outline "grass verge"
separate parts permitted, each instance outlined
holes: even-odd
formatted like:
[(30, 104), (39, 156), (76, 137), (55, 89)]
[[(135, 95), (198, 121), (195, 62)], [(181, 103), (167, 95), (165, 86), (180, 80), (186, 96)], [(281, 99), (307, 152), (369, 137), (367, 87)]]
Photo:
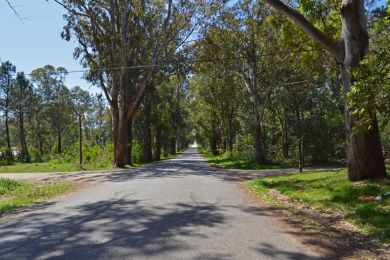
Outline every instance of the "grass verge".
[(259, 164), (255, 162), (243, 159), (239, 159), (226, 155), (214, 155), (207, 149), (203, 148), (199, 148), (199, 152), (206, 158), (208, 162), (217, 167), (231, 169), (248, 169), (252, 170), (273, 169), (288, 168), (292, 166), (291, 163), (285, 162), (278, 162), (270, 164)]
[[(44, 162), (42, 163), (17, 163), (12, 165), (4, 166), (0, 166), (0, 173), (39, 173), (62, 172), (68, 172), (91, 171), (110, 170), (114, 169), (112, 164), (103, 163), (89, 164), (84, 164), (81, 166), (77, 163), (62, 163)], [(165, 160), (172, 159), (176, 157), (186, 150), (184, 148), (173, 155), (166, 155), (168, 156), (161, 155), (161, 160)], [(146, 163), (137, 163), (132, 166), (137, 167), (144, 165)]]
[(80, 168), (80, 165), (76, 163), (62, 163), (60, 164), (48, 162), (42, 163), (18, 163), (13, 165), (3, 166), (0, 167), (0, 173), (39, 173), (46, 172), (44, 173), (51, 172), (65, 172), (86, 171), (105, 170), (109, 170), (113, 169), (112, 165), (100, 164), (83, 164)]
[[(340, 214), (349, 222), (353, 224), (365, 233), (379, 237), (384, 243), (390, 243), (390, 196), (384, 196), (383, 194), (390, 192), (390, 180), (376, 181), (365, 181), (350, 183), (347, 178), (347, 173), (345, 169), (339, 171), (308, 172), (279, 176), (271, 176), (246, 182), (248, 188), (261, 198), (274, 205), (280, 203), (272, 194), (270, 191), (275, 190), (291, 199), (312, 207), (321, 212), (328, 213)], [(374, 199), (380, 194), (385, 198), (379, 201)]]
[(74, 184), (63, 182), (39, 183), (32, 182), (18, 181), (13, 180), (4, 178), (0, 178), (0, 214), (17, 208), (26, 206), (34, 203), (40, 201), (48, 199), (65, 192), (72, 190), (75, 186)]

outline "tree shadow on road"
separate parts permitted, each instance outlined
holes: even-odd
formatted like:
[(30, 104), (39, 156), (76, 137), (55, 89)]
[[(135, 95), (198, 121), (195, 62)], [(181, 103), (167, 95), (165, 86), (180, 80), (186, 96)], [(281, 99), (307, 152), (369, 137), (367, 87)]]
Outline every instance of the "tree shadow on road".
[[(3, 226), (0, 231), (0, 259), (15, 259), (26, 258), (33, 259), (38, 257), (80, 259), (106, 258), (111, 255), (131, 257), (132, 255), (143, 254), (140, 256), (157, 256), (161, 253), (184, 250), (190, 246), (177, 238), (184, 236), (198, 237), (201, 239), (203, 235), (197, 232), (198, 227), (212, 227), (224, 223), (224, 218), (217, 207), (211, 204), (190, 205), (181, 203), (173, 204), (170, 208), (152, 207), (145, 208), (140, 205), (140, 201), (123, 198), (113, 201), (103, 201), (70, 208), (74, 214), (70, 215), (47, 213), (32, 214), (16, 223)], [(1, 238), (16, 238), (16, 243)]]
[(70, 180), (79, 182), (98, 183), (109, 181), (116, 182), (123, 182), (135, 179), (149, 179), (163, 177), (178, 178), (185, 177), (190, 175), (195, 176), (213, 176), (231, 182), (237, 182), (262, 177), (268, 175), (282, 174), (289, 173), (296, 170), (290, 169), (255, 170), (223, 169), (214, 167), (207, 163), (207, 162), (199, 153), (189, 150), (176, 158), (147, 165), (134, 169), (130, 169), (126, 171), (96, 174), (97, 173), (80, 173), (76, 174), (72, 173), (66, 173), (48, 176), (42, 179), (43, 181), (58, 180)]

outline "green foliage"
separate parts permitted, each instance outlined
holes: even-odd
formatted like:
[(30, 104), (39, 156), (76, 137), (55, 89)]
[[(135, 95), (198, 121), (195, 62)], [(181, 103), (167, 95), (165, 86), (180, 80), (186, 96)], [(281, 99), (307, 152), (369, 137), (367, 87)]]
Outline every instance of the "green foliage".
[(137, 164), (141, 164), (142, 163), (142, 159), (143, 153), (142, 145), (139, 141), (135, 140), (133, 140), (132, 145), (132, 157), (133, 163)]
[(0, 166), (10, 165), (14, 163), (14, 159), (11, 151), (6, 147), (0, 147)]
[(291, 198), (312, 206), (321, 211), (339, 213), (345, 216), (347, 220), (369, 233), (380, 237), (385, 240), (390, 241), (390, 199), (378, 201), (373, 199), (377, 196), (390, 192), (390, 185), (389, 180), (377, 181), (369, 181), (350, 183), (347, 178), (346, 169), (339, 171), (309, 172), (288, 175), (267, 177), (247, 182), (248, 187), (261, 196), (269, 196), (267, 189), (274, 189)]
[(43, 159), (41, 153), (34, 147), (29, 147), (29, 154), (31, 158), (31, 162), (35, 162), (35, 163), (39, 162), (43, 162)]
[(389, 123), (390, 113), (390, 43), (390, 3), (388, 3), (388, 9), (379, 10), (374, 16), (371, 27), (371, 34), (375, 35), (372, 39), (370, 52), (360, 64), (351, 71), (353, 82), (352, 90), (349, 95), (349, 106), (353, 109), (353, 113), (358, 117), (357, 127), (362, 127), (370, 129), (372, 124), (371, 120), (374, 114), (381, 114), (384, 126)]
[(223, 168), (232, 169), (245, 169), (252, 170), (273, 169), (286, 168), (291, 167), (291, 163), (287, 161), (281, 161), (275, 162), (271, 164), (259, 164), (255, 162), (253, 157), (253, 153), (247, 153), (233, 152), (231, 153), (227, 152), (221, 155), (216, 156), (211, 153), (207, 148), (201, 148), (200, 151), (202, 155), (206, 157), (207, 161), (215, 166)]
[(41, 183), (32, 183), (19, 181), (9, 180), (11, 179), (0, 178), (0, 213), (4, 213), (13, 209), (29, 205), (38, 201), (45, 200), (53, 197), (57, 195), (68, 191), (74, 188), (76, 186), (73, 184), (63, 182)]

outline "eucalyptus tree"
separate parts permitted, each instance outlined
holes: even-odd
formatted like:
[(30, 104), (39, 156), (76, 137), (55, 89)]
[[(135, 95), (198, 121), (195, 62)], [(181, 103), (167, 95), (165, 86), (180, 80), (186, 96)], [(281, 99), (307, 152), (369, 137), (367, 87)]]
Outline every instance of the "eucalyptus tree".
[(85, 118), (85, 113), (90, 110), (92, 101), (89, 92), (82, 89), (78, 86), (76, 86), (71, 89), (71, 106), (78, 120), (79, 138), (79, 164), (82, 165), (83, 161), (83, 128), (82, 130), (83, 121)]
[(17, 68), (8, 61), (4, 61), (6, 62), (1, 62), (0, 69), (0, 107), (4, 114), (4, 120), (6, 136), (6, 140), (8, 151), (12, 157), (11, 148), (11, 144), (9, 126), (9, 113), (10, 109), (11, 91), (12, 83), (15, 77), (16, 69)]
[[(334, 55), (339, 68), (346, 97), (351, 91), (351, 87), (353, 80), (351, 77), (351, 69), (356, 68), (368, 53), (369, 39), (367, 29), (367, 24), (364, 4), (364, 0), (342, 0), (339, 13), (340, 17), (339, 22), (342, 28), (341, 37), (335, 40), (331, 35), (316, 27), (314, 22), (309, 21), (302, 13), (280, 0), (263, 0), (279, 11), (284, 14), (323, 47), (329, 51)], [(369, 118), (370, 129), (360, 127), (354, 131), (354, 127), (359, 118), (356, 114), (354, 116), (346, 103), (345, 110), (345, 121), (347, 145), (348, 169), (349, 179), (352, 181), (375, 178), (382, 178), (387, 176), (382, 152), (376, 113), (372, 113)], [(305, 7), (306, 1), (297, 1)], [(312, 6), (306, 10), (312, 10)]]
[(111, 141), (111, 118), (109, 108), (102, 94), (97, 94), (91, 97), (91, 103), (90, 112), (86, 116), (87, 122), (91, 130), (92, 140), (100, 146), (102, 146)]
[(39, 94), (43, 103), (43, 111), (49, 122), (57, 140), (57, 153), (62, 154), (62, 138), (70, 126), (73, 120), (72, 115), (71, 106), (70, 91), (64, 84), (65, 77), (67, 73), (66, 69), (60, 67), (56, 68), (50, 65), (47, 65), (42, 68), (35, 69), (30, 76), (31, 80), (36, 86)]
[(199, 8), (203, 5), (203, 1), (164, 1), (160, 0), (150, 1), (136, 1), (114, 0), (96, 1), (54, 0), (68, 11), (65, 17), (67, 21), (63, 34), (64, 39), (69, 40), (72, 36), (76, 38), (79, 44), (75, 51), (75, 57), (80, 59), (84, 66), (92, 69), (86, 77), (102, 88), (105, 96), (111, 108), (112, 118), (112, 132), (114, 148), (114, 166), (123, 167), (126, 163), (129, 151), (128, 147), (129, 125), (132, 118), (139, 105), (150, 80), (154, 74), (163, 50), (167, 50), (166, 46), (175, 45), (178, 49), (182, 42), (174, 41), (179, 37), (186, 40), (182, 35), (187, 35), (193, 31), (192, 23), (196, 20)]
[(29, 118), (30, 133), (36, 148), (40, 155), (41, 160), (46, 152), (47, 154), (47, 149), (50, 139), (50, 125), (45, 114), (45, 106), (42, 95), (38, 89), (33, 88), (33, 93), (31, 99), (31, 104), (29, 114)]
[(16, 68), (13, 64), (8, 61), (6, 61), (1, 63), (0, 70), (0, 106), (4, 113), (4, 116), (5, 120), (4, 120), (6, 136), (6, 141), (8, 150), (11, 151), (11, 145), (9, 127), (9, 118), (11, 98), (11, 92), (13, 81), (15, 77), (16, 73)]
[(25, 117), (29, 110), (31, 104), (31, 100), (33, 92), (32, 90), (32, 86), (28, 80), (23, 72), (18, 73), (11, 89), (12, 101), (12, 106), (11, 104), (12, 109), (15, 114), (18, 121), (18, 127), (20, 147), (19, 159), (23, 162), (30, 162), (30, 157), (26, 140)]

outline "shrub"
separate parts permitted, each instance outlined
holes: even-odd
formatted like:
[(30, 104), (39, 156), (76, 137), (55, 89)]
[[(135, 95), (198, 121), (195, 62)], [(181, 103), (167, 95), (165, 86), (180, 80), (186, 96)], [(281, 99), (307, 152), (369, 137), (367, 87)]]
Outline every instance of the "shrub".
[(2, 166), (9, 165), (14, 163), (14, 158), (11, 151), (6, 147), (0, 147), (0, 166)]
[(87, 163), (96, 163), (97, 161), (98, 156), (102, 153), (103, 149), (96, 145), (92, 145), (94, 146), (85, 147), (83, 151), (84, 161)]
[(138, 164), (142, 162), (142, 146), (140, 142), (138, 141), (134, 141), (133, 139), (132, 146), (132, 157), (133, 163), (134, 163)]
[(43, 162), (43, 159), (39, 151), (34, 147), (29, 147), (29, 153), (31, 158), (31, 162)]

